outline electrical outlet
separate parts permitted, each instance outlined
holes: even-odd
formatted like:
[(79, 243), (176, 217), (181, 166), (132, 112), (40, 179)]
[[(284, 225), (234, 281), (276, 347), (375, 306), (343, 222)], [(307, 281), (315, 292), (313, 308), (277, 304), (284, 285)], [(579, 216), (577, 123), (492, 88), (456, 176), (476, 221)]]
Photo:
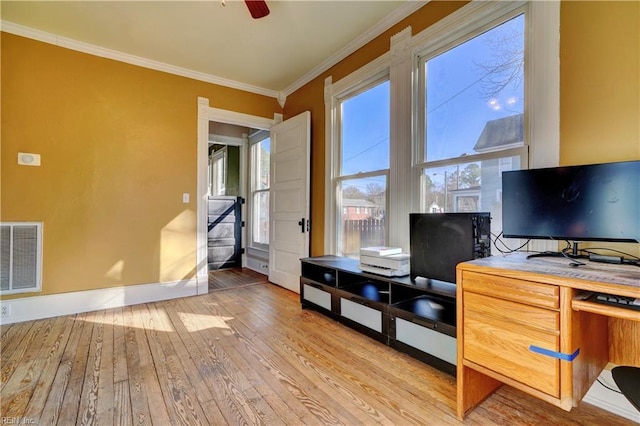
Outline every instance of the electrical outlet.
[(11, 306), (12, 305), (4, 303), (6, 304), (0, 304), (0, 317), (5, 318), (10, 317), (11, 315)]

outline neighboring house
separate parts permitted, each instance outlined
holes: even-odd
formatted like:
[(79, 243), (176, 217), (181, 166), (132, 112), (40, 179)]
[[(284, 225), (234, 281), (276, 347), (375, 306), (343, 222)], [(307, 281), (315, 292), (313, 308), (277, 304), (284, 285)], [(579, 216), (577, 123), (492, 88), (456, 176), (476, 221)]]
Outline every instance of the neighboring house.
[(360, 199), (343, 199), (343, 220), (360, 220), (372, 218), (379, 218), (380, 214), (380, 210), (379, 206), (369, 201)]
[(449, 191), (453, 199), (453, 212), (470, 212), (485, 211), (480, 209), (481, 191), (481, 185), (472, 187), (454, 190)]
[(444, 207), (440, 206), (437, 202), (433, 201), (435, 202), (431, 203), (426, 211), (430, 213), (443, 213), (444, 211)]
[[(487, 122), (473, 149), (478, 153), (488, 152), (500, 148), (518, 147), (524, 142), (524, 132), (523, 114), (517, 114)], [(493, 206), (501, 202), (501, 186), (502, 172), (520, 168), (519, 157), (507, 157), (482, 161), (480, 165), (481, 173), (481, 186), (476, 188), (469, 188), (464, 191), (476, 190), (478, 199), (479, 211), (494, 211)], [(470, 192), (465, 194), (466, 198), (471, 196)], [(457, 196), (463, 196), (460, 192)]]
[[(480, 185), (456, 189), (449, 189), (448, 192), (453, 199), (453, 212), (495, 211), (495, 205), (501, 203), (501, 176), (503, 171), (519, 169), (519, 158), (506, 157), (504, 158), (484, 160), (480, 162)], [(516, 114), (487, 122), (473, 148), (476, 153), (490, 152), (499, 149), (522, 146), (523, 140), (523, 114)], [(429, 212), (438, 212), (438, 205), (433, 205), (429, 207)]]

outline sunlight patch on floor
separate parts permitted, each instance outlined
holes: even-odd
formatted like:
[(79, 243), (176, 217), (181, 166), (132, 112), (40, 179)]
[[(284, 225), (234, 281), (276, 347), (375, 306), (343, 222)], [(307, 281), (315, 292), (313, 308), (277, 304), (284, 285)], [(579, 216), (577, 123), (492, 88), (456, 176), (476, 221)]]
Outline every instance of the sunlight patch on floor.
[(182, 312), (178, 314), (182, 322), (189, 332), (194, 332), (214, 328), (230, 330), (230, 328), (227, 324), (227, 321), (235, 319), (232, 317), (228, 317), (212, 315), (206, 315), (191, 313), (184, 313)]
[[(90, 312), (84, 317), (79, 317), (76, 319), (86, 322), (98, 324), (102, 324), (106, 326), (114, 326), (132, 328), (137, 328), (150, 331), (165, 332), (176, 332), (169, 317), (165, 311), (160, 309), (150, 312), (145, 309), (139, 311), (134, 309), (133, 315), (137, 318), (136, 324), (129, 320), (115, 325), (111, 314), (104, 315), (101, 319), (99, 312), (101, 311)], [(104, 312), (111, 312), (111, 309)]]

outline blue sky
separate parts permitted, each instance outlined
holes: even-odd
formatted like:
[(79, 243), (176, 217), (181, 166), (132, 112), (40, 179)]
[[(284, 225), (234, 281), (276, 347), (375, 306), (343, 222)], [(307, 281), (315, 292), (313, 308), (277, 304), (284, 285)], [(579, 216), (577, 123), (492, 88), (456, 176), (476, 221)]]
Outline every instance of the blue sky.
[(429, 160), (438, 160), (473, 153), (473, 148), (487, 121), (493, 120), (523, 112), (523, 85), (518, 82), (511, 82), (495, 97), (483, 97), (482, 85), (490, 76), (488, 71), (478, 64), (494, 66), (504, 61), (506, 56), (493, 50), (492, 45), (505, 49), (512, 47), (508, 42), (498, 42), (490, 43), (490, 39), (499, 40), (509, 37), (513, 31), (524, 33), (524, 17), (520, 16), (451, 50), (428, 61), (427, 68), (427, 138), (430, 142), (427, 146), (427, 155)]
[(343, 121), (342, 125), (343, 139), (348, 142), (343, 144), (342, 159), (342, 175), (389, 168), (389, 164), (390, 104), (389, 81), (386, 81), (363, 93), (342, 103), (342, 113)]
[[(494, 98), (482, 97), (482, 82), (487, 82), (488, 71), (478, 64), (493, 65), (504, 62), (504, 51), (513, 47), (511, 42), (514, 32), (524, 33), (524, 17), (519, 16), (504, 24), (429, 60), (427, 64), (427, 121), (428, 157), (429, 161), (455, 157), (471, 152), (486, 122), (492, 120), (523, 112), (523, 85), (511, 82)], [(389, 82), (385, 82), (343, 103), (343, 175), (389, 168)], [(516, 38), (516, 50), (521, 48), (522, 36)]]

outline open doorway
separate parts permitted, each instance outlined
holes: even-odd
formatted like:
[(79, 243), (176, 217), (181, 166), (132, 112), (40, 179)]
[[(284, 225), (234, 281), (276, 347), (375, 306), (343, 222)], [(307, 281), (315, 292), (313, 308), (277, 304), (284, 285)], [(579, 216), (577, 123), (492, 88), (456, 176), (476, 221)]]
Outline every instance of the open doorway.
[(250, 128), (242, 126), (210, 121), (208, 134), (207, 231), (207, 266), (209, 271), (238, 267), (242, 267), (243, 241), (243, 206), (245, 198), (245, 173), (246, 149)]
[[(213, 194), (211, 187), (213, 185), (209, 165), (210, 147), (216, 144), (226, 146), (228, 151), (230, 146), (238, 146), (240, 150), (239, 180), (240, 184), (239, 196), (246, 200), (239, 215), (246, 225), (241, 228), (240, 235), (241, 247), (244, 251), (241, 257), (241, 266), (245, 269), (250, 269), (265, 275), (269, 273), (269, 250), (253, 243), (249, 231), (253, 222), (251, 217), (254, 193), (250, 191), (250, 171), (254, 168), (251, 164), (251, 143), (256, 131), (264, 131), (268, 134), (273, 125), (282, 121), (282, 116), (276, 113), (272, 119), (210, 107), (208, 98), (198, 97), (198, 160), (197, 171), (198, 175), (197, 240), (196, 260), (197, 266), (198, 294), (209, 293), (210, 275), (235, 270), (231, 268), (209, 272), (208, 257), (208, 227), (209, 223), (208, 206), (209, 196)], [(244, 128), (230, 136), (221, 130), (215, 130), (218, 125), (229, 125)], [(225, 188), (234, 184), (227, 179), (224, 183)], [(230, 161), (227, 156), (227, 168)]]
[(270, 133), (268, 129), (259, 129), (243, 125), (209, 121), (208, 127), (207, 210), (207, 267), (209, 274), (209, 291), (240, 285), (246, 285), (264, 281), (268, 271), (269, 249)]

